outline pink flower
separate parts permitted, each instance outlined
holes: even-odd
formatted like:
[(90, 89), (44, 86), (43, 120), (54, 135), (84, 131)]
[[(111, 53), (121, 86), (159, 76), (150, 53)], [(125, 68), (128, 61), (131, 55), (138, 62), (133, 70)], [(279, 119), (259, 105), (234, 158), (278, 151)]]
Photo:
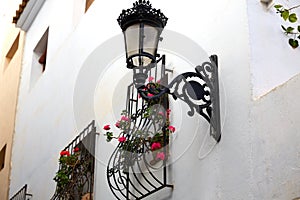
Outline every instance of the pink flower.
[(124, 141), (125, 143), (126, 139), (124, 136), (122, 136), (118, 138), (118, 141), (123, 143)]
[(153, 97), (154, 95), (150, 93), (148, 93), (147, 96), (149, 97)]
[(152, 82), (154, 79), (154, 77), (150, 76), (148, 79), (149, 82)]
[(175, 127), (173, 126), (169, 126), (169, 130), (172, 132), (175, 132)]
[(156, 159), (164, 160), (165, 159), (165, 155), (164, 152), (159, 152), (158, 154), (157, 152)]
[(156, 83), (160, 84), (161, 80), (157, 80)]
[(129, 118), (125, 116), (122, 116), (121, 119), (123, 121), (129, 121)]
[(120, 128), (120, 121), (117, 121), (115, 124), (116, 127), (119, 128)]
[(105, 130), (110, 130), (110, 125), (106, 125), (102, 128)]
[(161, 144), (158, 142), (154, 142), (153, 144), (152, 142), (151, 149), (153, 151), (157, 149), (160, 149), (161, 148)]

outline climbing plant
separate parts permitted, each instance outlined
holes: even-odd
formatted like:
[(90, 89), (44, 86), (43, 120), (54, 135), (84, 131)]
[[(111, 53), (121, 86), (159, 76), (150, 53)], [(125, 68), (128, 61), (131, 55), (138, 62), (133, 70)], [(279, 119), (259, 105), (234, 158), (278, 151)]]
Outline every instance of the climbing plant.
[[(292, 12), (296, 9), (300, 7), (300, 5), (295, 6), (290, 8), (286, 8), (282, 5), (278, 4), (273, 7), (276, 9), (276, 13), (280, 14), (280, 15), (284, 21), (286, 21), (290, 24), (287, 26), (281, 25), (281, 27), (286, 35), (289, 37), (288, 42), (291, 47), (295, 49), (296, 48), (299, 46), (300, 34), (300, 24), (297, 23), (298, 18), (297, 17), (296, 13)], [(293, 25), (296, 24), (298, 25)]]

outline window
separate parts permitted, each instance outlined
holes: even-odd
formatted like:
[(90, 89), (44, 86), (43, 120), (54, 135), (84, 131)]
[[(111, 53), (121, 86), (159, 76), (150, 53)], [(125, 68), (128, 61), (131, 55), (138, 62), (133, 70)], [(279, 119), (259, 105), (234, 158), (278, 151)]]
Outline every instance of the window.
[(95, 0), (86, 0), (85, 12), (87, 12), (87, 11), (91, 5), (94, 1)]
[(44, 72), (46, 67), (47, 50), (48, 41), (48, 37), (49, 27), (45, 32), (36, 46), (34, 50), (34, 54), (36, 55), (37, 60), (40, 65), (41, 72)]
[(47, 55), (48, 39), (49, 29), (48, 27), (46, 31), (45, 31), (35, 47), (33, 51), (32, 66), (31, 71), (30, 84), (30, 88), (32, 88), (41, 75), (45, 72), (47, 65)]
[(0, 171), (4, 168), (5, 164), (5, 159), (6, 149), (6, 145), (1, 149), (0, 154)]
[(7, 54), (6, 55), (5, 60), (5, 64), (4, 69), (6, 69), (9, 64), (14, 56), (19, 46), (19, 43), (20, 33), (19, 33), (14, 41)]

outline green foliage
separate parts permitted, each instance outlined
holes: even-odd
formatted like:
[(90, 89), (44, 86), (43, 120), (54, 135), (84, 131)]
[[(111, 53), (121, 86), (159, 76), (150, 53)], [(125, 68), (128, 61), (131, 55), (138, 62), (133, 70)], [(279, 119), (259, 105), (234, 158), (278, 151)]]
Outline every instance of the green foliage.
[(64, 188), (70, 183), (73, 170), (79, 160), (79, 152), (75, 152), (74, 154), (68, 155), (61, 155), (60, 159), (59, 157), (60, 168), (57, 172), (55, 177), (52, 179), (57, 182), (58, 191), (60, 191)]
[[(282, 28), (284, 32), (289, 38), (288, 42), (291, 47), (295, 49), (296, 48), (299, 46), (298, 41), (300, 38), (300, 25), (297, 26), (297, 28), (290, 26), (286, 27), (282, 25), (281, 24), (281, 28)], [(298, 19), (296, 14), (295, 13), (291, 13), (292, 10), (297, 8), (300, 7), (300, 5), (298, 5), (288, 9), (283, 7), (283, 5), (278, 4), (274, 6), (274, 7), (279, 15), (282, 17), (284, 21), (288, 21), (290, 23), (296, 23)]]
[(289, 39), (289, 43), (292, 48), (297, 48), (299, 46), (298, 41), (299, 40)]
[(295, 13), (292, 14), (288, 16), (290, 17), (288, 17), (290, 22), (293, 23), (295, 23), (297, 21), (297, 17)]
[(285, 10), (281, 12), (281, 17), (286, 21), (289, 17), (289, 11), (287, 10)]
[(277, 9), (279, 9), (283, 7), (282, 5), (275, 5), (274, 7)]
[(293, 27), (287, 27), (286, 32), (288, 34), (292, 34), (294, 29)]
[(105, 136), (107, 137), (106, 140), (108, 142), (110, 142), (114, 137), (113, 138), (113, 133), (111, 132), (106, 132)]

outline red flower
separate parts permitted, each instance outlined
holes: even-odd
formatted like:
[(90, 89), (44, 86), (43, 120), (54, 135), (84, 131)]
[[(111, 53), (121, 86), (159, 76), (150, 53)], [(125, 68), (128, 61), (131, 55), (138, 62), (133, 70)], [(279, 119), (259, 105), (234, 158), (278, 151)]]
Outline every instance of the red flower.
[(158, 154), (157, 152), (156, 159), (164, 160), (165, 159), (165, 155), (164, 152), (159, 152)]
[(68, 151), (61, 151), (60, 154), (62, 156), (66, 155), (69, 156), (70, 156), (70, 152)]
[(150, 93), (148, 93), (147, 96), (149, 97), (153, 97), (154, 95)]
[(127, 139), (123, 136), (122, 136), (118, 138), (118, 141), (121, 142), (125, 142), (126, 140)]
[(77, 147), (76, 146), (73, 150), (73, 152), (78, 152), (80, 149)]
[(173, 126), (169, 126), (169, 130), (172, 132), (175, 132), (175, 127)]
[(158, 142), (154, 142), (153, 144), (152, 142), (151, 149), (153, 151), (157, 149), (160, 149), (161, 148), (161, 144)]
[(110, 125), (106, 125), (102, 128), (105, 130), (110, 130)]

